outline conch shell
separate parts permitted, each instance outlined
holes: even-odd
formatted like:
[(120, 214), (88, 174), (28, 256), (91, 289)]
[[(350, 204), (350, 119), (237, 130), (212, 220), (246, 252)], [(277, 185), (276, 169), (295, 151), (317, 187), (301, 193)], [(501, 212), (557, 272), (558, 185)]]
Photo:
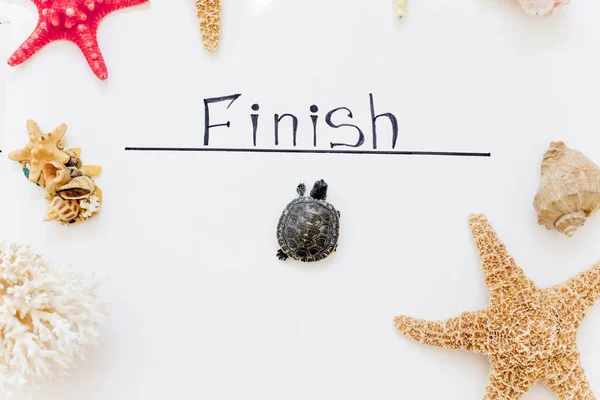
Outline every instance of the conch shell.
[(45, 221), (63, 221), (67, 222), (75, 219), (79, 213), (80, 209), (80, 205), (78, 200), (66, 200), (57, 196), (49, 203), (46, 216)]
[(57, 188), (68, 183), (71, 179), (71, 174), (69, 169), (65, 165), (55, 161), (44, 164), (42, 171), (43, 181), (45, 187), (48, 193), (54, 194)]
[(582, 226), (588, 217), (600, 207), (600, 168), (578, 151), (567, 148), (563, 142), (552, 142), (549, 148), (544, 155), (541, 171), (542, 177), (540, 188), (534, 199), (534, 206), (538, 215), (538, 223), (545, 226), (549, 229), (554, 229), (568, 236), (572, 236), (578, 227)]
[(94, 191), (96, 187), (94, 181), (90, 177), (86, 176), (81, 176), (73, 178), (68, 184), (61, 187), (56, 190), (56, 194), (61, 198), (67, 200), (79, 200), (88, 198)]
[(546, 15), (551, 15), (556, 8), (561, 5), (565, 5), (569, 3), (569, 0), (519, 0), (522, 7), (528, 14), (545, 16)]

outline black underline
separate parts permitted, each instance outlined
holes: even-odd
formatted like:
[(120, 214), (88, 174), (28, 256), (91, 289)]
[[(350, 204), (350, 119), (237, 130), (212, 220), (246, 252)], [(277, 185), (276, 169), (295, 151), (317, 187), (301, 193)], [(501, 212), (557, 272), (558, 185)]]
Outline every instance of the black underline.
[(314, 150), (292, 149), (253, 149), (231, 148), (210, 148), (206, 147), (200, 148), (153, 147), (126, 147), (124, 151), (172, 152), (222, 152), (245, 153), (282, 153), (305, 154), (348, 154), (371, 155), (404, 155), (427, 156), (442, 156), (465, 157), (491, 157), (491, 153), (471, 152), (449, 152), (427, 151), (393, 151), (361, 150)]

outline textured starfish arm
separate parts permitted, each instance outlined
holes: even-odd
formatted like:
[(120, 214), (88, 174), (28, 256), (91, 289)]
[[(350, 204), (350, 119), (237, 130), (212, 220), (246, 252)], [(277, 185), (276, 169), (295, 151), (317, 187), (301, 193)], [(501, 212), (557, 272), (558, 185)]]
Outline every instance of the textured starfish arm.
[(399, 316), (395, 318), (395, 323), (396, 327), (401, 333), (418, 342), (430, 345), (456, 349), (463, 349), (479, 353), (484, 353), (487, 346), (487, 342), (488, 336), (485, 330), (485, 323), (486, 319), (484, 310), (477, 312), (465, 312), (458, 317), (449, 319), (444, 321), (428, 321), (405, 316)]
[(99, 16), (104, 16), (112, 12), (125, 8), (133, 6), (140, 5), (149, 1), (150, 0), (105, 0), (104, 4), (105, 4), (100, 13), (99, 11)]
[(501, 399), (512, 400), (519, 400), (536, 382), (535, 375), (519, 368), (504, 368), (500, 369), (498, 364), (495, 369), (493, 362), (492, 367), (488, 379), (488, 384), (485, 390), (484, 400), (497, 400)]
[(31, 152), (27, 149), (22, 149), (9, 153), (8, 157), (12, 160), (20, 162), (23, 161), (29, 161)]
[(106, 6), (111, 7), (117, 7), (117, 9), (119, 9), (133, 6), (142, 4), (147, 2), (150, 0), (105, 0), (105, 2)]
[(85, 58), (93, 72), (100, 79), (105, 81), (108, 77), (108, 71), (99, 46), (96, 36), (96, 32), (87, 27), (82, 25), (80, 28), (79, 26), (74, 41), (81, 50)]
[(7, 63), (11, 66), (16, 66), (23, 63), (33, 56), (39, 49), (52, 41), (51, 37), (48, 31), (47, 26), (44, 22), (40, 22), (31, 34), (9, 58)]
[(50, 137), (54, 140), (58, 141), (62, 139), (65, 135), (67, 131), (67, 125), (64, 123), (62, 123), (51, 132), (47, 135)]
[(596, 399), (590, 388), (589, 384), (586, 378), (585, 373), (580, 363), (578, 349), (573, 349), (567, 356), (557, 359), (547, 371), (544, 380), (550, 389), (562, 400), (594, 400)]
[(470, 228), (481, 260), (485, 278), (485, 282), (489, 290), (492, 302), (495, 302), (507, 296), (513, 295), (521, 291), (526, 290), (533, 289), (534, 285), (530, 280), (526, 278), (521, 268), (517, 266), (514, 260), (508, 253), (505, 246), (500, 240), (498, 236), (489, 223), (484, 215), (478, 214), (470, 216), (469, 220)]
[(591, 307), (600, 296), (600, 263), (596, 263), (593, 267), (561, 284), (554, 286), (548, 290), (558, 294), (558, 300), (560, 303), (556, 309), (562, 310), (562, 314), (574, 316), (578, 324), (585, 316), (587, 309)]
[(40, 128), (39, 126), (35, 121), (31, 120), (27, 120), (26, 125), (27, 130), (30, 137), (34, 136), (35, 137), (39, 137), (43, 135), (43, 133)]
[(198, 17), (200, 21), (200, 25), (203, 43), (206, 50), (213, 51), (217, 49), (219, 45), (221, 30), (221, 0), (196, 0), (196, 6), (198, 13)]

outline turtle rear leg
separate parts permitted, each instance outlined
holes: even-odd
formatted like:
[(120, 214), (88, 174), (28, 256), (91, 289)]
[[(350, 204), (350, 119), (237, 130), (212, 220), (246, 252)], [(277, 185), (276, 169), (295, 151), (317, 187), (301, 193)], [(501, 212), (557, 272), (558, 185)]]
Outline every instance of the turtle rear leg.
[(288, 255), (284, 253), (282, 249), (279, 249), (277, 253), (277, 258), (282, 261), (286, 261), (289, 257)]
[(304, 183), (300, 183), (297, 188), (297, 193), (298, 193), (300, 197), (304, 196), (306, 189), (306, 187)]

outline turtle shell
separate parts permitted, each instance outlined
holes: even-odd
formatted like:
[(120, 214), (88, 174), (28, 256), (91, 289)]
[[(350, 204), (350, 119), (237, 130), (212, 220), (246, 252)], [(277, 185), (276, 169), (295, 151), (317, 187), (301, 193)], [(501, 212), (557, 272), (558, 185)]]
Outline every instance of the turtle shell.
[(339, 235), (339, 213), (332, 205), (323, 200), (319, 200), (309, 197), (300, 197), (288, 204), (280, 218), (277, 230), (277, 239), (282, 251), (288, 256), (303, 262), (313, 262), (321, 260), (327, 257), (336, 249)]

